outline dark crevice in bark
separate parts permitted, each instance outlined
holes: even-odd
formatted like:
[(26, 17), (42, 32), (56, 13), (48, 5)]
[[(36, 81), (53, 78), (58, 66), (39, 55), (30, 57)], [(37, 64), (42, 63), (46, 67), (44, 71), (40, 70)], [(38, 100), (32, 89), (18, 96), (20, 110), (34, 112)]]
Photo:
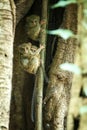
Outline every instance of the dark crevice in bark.
[(78, 115), (78, 117), (73, 119), (74, 121), (74, 129), (72, 130), (78, 130), (80, 121), (80, 117)]
[(84, 91), (83, 86), (82, 86), (80, 91), (80, 95), (79, 96), (83, 98), (87, 98), (87, 96)]
[(24, 17), (31, 8), (32, 4), (33, 6), (34, 0), (21, 0), (23, 1), (19, 0), (15, 0), (16, 8), (16, 23), (18, 24), (20, 20)]
[[(62, 24), (63, 16), (65, 8), (60, 8), (52, 9), (50, 8), (51, 6), (52, 5), (56, 3), (57, 2), (59, 1), (57, 0), (52, 0), (49, 2), (49, 11), (48, 26), (48, 30), (53, 30), (58, 29), (61, 25)], [(57, 36), (49, 35), (48, 33), (47, 38), (47, 49), (46, 64), (46, 71), (48, 72), (50, 68), (50, 64), (52, 63), (52, 60), (55, 54), (57, 46), (58, 37)], [(52, 51), (49, 51), (50, 50)]]

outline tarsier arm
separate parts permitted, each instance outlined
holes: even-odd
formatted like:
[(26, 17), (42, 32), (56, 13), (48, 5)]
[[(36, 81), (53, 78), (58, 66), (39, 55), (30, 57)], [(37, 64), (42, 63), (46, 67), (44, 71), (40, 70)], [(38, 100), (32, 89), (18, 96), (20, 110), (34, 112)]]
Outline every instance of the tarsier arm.
[(38, 55), (41, 51), (41, 50), (45, 48), (44, 46), (40, 46), (40, 48), (38, 48), (34, 54), (34, 55)]

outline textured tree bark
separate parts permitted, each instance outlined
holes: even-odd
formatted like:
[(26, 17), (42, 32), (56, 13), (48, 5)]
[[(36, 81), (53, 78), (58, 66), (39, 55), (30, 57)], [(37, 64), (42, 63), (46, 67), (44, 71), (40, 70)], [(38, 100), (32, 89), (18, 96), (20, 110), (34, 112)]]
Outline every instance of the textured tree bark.
[(17, 11), (16, 19), (17, 23), (21, 20), (30, 9), (32, 5), (34, 2), (34, 0), (15, 0), (16, 6), (16, 13)]
[[(61, 70), (59, 67), (59, 65), (66, 62), (73, 63), (74, 61), (75, 52), (76, 48), (76, 39), (72, 38), (67, 39), (69, 40), (64, 40), (61, 38), (59, 38), (56, 53), (53, 60), (49, 74), (49, 81), (46, 94), (44, 101), (44, 115), (43, 113), (44, 119), (44, 124), (45, 130), (47, 129), (52, 130), (64, 130), (65, 121), (67, 114), (68, 107), (70, 96), (70, 91), (72, 83), (72, 74), (70, 72)], [(66, 7), (63, 22), (61, 28), (65, 29), (69, 29), (73, 31), (76, 35), (77, 27), (77, 5), (70, 5)]]
[[(23, 130), (24, 128), (25, 121), (24, 120), (25, 118), (23, 112), (24, 111), (23, 106), (24, 106), (23, 101), (24, 92), (26, 91), (26, 86), (24, 91), (23, 92), (24, 82), (28, 82), (24, 79), (26, 78), (27, 80), (27, 76), (26, 74), (21, 67), (19, 60), (18, 45), (23, 43), (24, 42), (26, 38), (24, 28), (24, 23), (20, 23), (19, 26), (17, 26), (15, 34), (14, 45), (14, 51), (13, 66), (13, 78), (12, 83), (13, 87), (12, 92), (11, 107), (10, 122), (10, 130), (16, 130), (14, 129), (18, 130), (21, 129)], [(28, 85), (29, 84), (25, 85), (28, 86)], [(25, 103), (26, 105), (26, 102)], [(26, 127), (25, 128), (26, 130)]]
[(12, 77), (13, 61), (13, 42), (14, 38), (15, 22), (15, 6), (13, 0), (1, 0), (0, 3), (0, 130), (4, 130), (2, 129), (8, 130), (9, 124), (9, 120), (10, 104), (11, 97), (12, 81)]

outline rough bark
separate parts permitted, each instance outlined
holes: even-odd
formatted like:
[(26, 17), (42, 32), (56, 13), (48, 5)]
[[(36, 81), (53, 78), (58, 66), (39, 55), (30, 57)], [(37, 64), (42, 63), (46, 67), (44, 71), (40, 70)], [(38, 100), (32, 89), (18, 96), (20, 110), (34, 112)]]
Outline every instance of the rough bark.
[(32, 5), (34, 2), (34, 0), (15, 0), (16, 6), (16, 13), (17, 11), (16, 18), (16, 19), (17, 24), (26, 14), (30, 9)]
[(1, 0), (0, 3), (0, 130), (4, 130), (2, 129), (8, 130), (9, 125), (9, 121), (10, 103), (11, 97), (12, 81), (12, 77), (13, 61), (13, 42), (14, 38), (15, 22), (15, 6), (13, 0)]
[[(74, 61), (75, 52), (76, 46), (76, 39), (72, 38), (67, 39), (69, 40), (64, 40), (61, 38), (59, 38), (56, 53), (53, 60), (49, 74), (49, 81), (46, 94), (44, 101), (44, 125), (45, 129), (54, 130), (63, 130), (65, 126), (65, 121), (67, 114), (68, 107), (70, 96), (70, 92), (72, 81), (72, 74), (70, 72), (61, 70), (59, 67), (59, 65), (66, 62), (73, 63)], [(70, 5), (66, 7), (64, 16), (63, 23), (61, 27), (61, 28), (65, 29), (69, 29), (76, 33), (77, 29), (77, 6), (75, 5)]]

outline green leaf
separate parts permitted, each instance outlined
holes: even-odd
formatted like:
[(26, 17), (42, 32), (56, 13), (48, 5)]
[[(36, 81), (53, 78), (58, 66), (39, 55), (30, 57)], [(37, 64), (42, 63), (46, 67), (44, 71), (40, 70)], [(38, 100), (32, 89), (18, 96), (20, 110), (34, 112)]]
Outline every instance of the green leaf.
[(77, 65), (70, 63), (64, 63), (59, 66), (59, 67), (64, 70), (66, 70), (72, 72), (76, 74), (81, 74), (81, 70), (80, 67), (77, 66)]
[(58, 2), (52, 6), (51, 7), (52, 9), (60, 7), (64, 7), (70, 4), (73, 4), (78, 2), (75, 0), (66, 0), (68, 1), (63, 0)]
[(75, 36), (73, 32), (71, 30), (65, 29), (58, 29), (54, 30), (50, 30), (46, 32), (49, 34), (54, 35), (58, 35), (64, 39), (66, 40), (71, 37), (74, 36)]
[(80, 108), (80, 114), (82, 114), (87, 113), (87, 105), (83, 106)]

